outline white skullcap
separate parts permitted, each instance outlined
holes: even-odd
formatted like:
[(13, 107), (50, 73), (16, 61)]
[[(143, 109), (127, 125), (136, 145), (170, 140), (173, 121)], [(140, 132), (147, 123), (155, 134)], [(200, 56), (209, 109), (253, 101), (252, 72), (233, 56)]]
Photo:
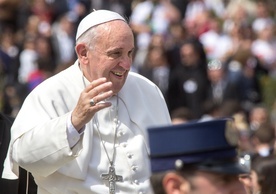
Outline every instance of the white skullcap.
[(107, 22), (115, 20), (122, 20), (126, 22), (126, 21), (122, 16), (115, 12), (107, 10), (95, 10), (82, 19), (78, 27), (76, 36), (76, 40), (84, 33), (89, 29), (94, 26)]

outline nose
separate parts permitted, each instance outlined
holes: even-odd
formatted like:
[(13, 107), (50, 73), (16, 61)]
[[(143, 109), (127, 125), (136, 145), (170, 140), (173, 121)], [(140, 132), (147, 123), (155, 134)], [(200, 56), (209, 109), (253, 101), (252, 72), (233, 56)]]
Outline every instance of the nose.
[(132, 57), (128, 56), (124, 56), (120, 61), (120, 66), (124, 68), (126, 70), (130, 70), (132, 62)]

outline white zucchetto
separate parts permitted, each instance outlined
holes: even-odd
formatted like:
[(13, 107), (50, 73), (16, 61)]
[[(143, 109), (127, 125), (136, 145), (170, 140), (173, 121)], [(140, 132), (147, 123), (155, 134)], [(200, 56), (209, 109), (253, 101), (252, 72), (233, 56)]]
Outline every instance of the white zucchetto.
[(122, 16), (115, 12), (107, 10), (95, 10), (82, 19), (78, 27), (76, 36), (76, 40), (84, 33), (89, 29), (94, 26), (111, 21), (116, 20), (122, 20), (126, 22), (126, 21)]

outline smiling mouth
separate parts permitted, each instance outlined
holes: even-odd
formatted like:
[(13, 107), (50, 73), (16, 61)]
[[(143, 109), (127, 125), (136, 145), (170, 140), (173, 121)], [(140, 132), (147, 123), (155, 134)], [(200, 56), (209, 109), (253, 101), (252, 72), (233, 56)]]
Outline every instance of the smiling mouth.
[(119, 77), (122, 77), (124, 73), (117, 72), (111, 71), (112, 73), (113, 74)]

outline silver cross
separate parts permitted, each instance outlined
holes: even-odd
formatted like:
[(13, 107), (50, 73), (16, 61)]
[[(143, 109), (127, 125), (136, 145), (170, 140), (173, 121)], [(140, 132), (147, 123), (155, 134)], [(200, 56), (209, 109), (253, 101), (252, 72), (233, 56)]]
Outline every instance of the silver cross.
[(110, 165), (108, 174), (102, 174), (101, 176), (102, 180), (108, 180), (109, 184), (109, 194), (115, 194), (116, 186), (115, 187), (115, 182), (121, 182), (123, 181), (123, 177), (119, 175), (116, 175), (115, 170), (115, 168), (111, 166)]

